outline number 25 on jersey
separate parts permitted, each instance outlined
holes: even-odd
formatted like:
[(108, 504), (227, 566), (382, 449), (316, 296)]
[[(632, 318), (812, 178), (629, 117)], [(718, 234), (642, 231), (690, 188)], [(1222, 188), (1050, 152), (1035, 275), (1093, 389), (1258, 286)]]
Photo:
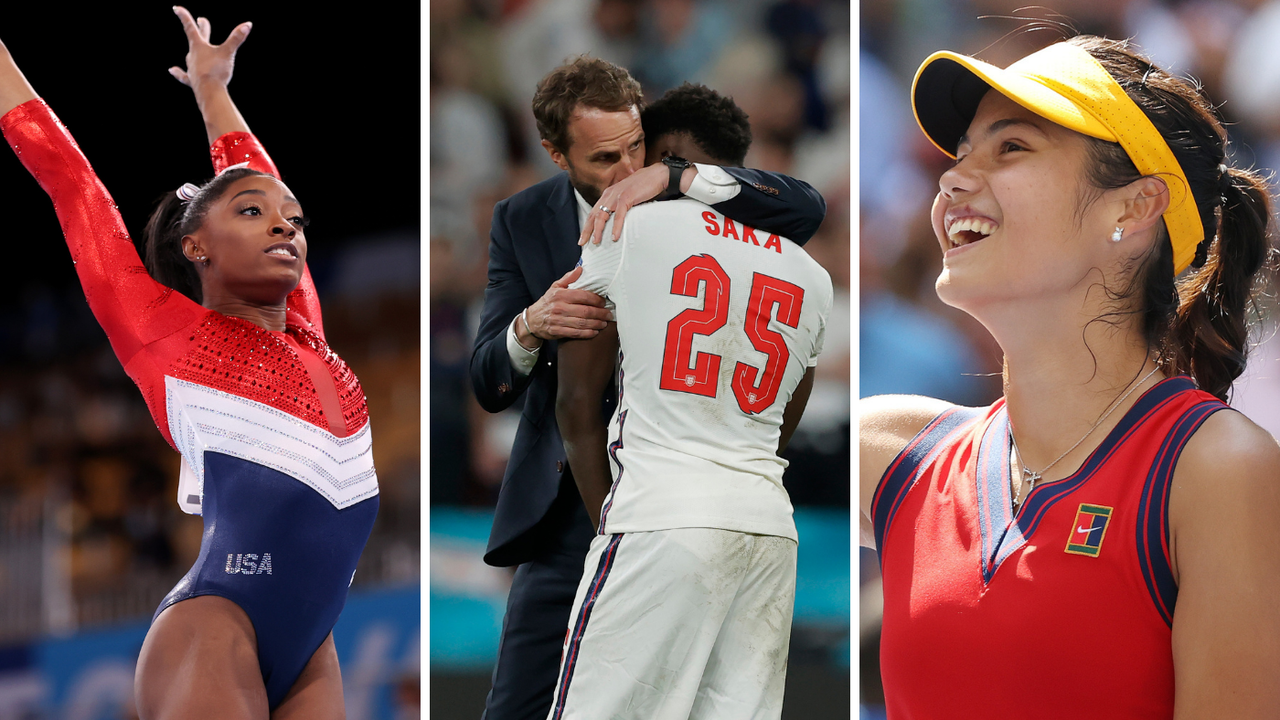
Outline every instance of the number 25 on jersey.
[[(730, 298), (730, 277), (710, 254), (693, 255), (675, 267), (672, 279), (671, 294), (697, 298), (701, 287), (705, 285), (703, 308), (685, 309), (668, 323), (664, 347), (660, 387), (665, 390), (689, 393), (713, 398), (717, 396), (721, 356), (705, 352), (692, 352), (694, 335), (710, 336), (721, 330), (727, 322)], [(763, 370), (741, 361), (737, 362), (733, 373), (732, 390), (740, 408), (746, 414), (758, 414), (771, 406), (776, 399), (790, 355), (783, 336), (767, 327), (776, 305), (778, 322), (792, 328), (797, 328), (805, 291), (797, 285), (759, 273), (754, 273), (743, 330), (755, 349), (767, 356)]]

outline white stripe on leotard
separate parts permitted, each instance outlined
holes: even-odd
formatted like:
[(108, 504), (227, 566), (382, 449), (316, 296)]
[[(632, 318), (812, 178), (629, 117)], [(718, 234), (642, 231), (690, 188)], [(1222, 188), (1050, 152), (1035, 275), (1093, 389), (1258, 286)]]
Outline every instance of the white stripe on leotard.
[(378, 488), (371, 450), (371, 435), (368, 423), (348, 437), (340, 438), (330, 432), (270, 406), (166, 375), (166, 407), (171, 437), (185, 460), (179, 487), (179, 503), (188, 513), (199, 514), (199, 505), (189, 500), (203, 495), (204, 471), (203, 453), (210, 450), (246, 460), (277, 470), (306, 484), (324, 497), (339, 510), (378, 494)]

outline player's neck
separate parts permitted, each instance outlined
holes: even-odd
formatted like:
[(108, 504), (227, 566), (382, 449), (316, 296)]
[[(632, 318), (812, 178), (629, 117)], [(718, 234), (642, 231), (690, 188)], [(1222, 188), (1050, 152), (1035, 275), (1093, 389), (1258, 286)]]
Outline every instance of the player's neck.
[[(1022, 328), (1016, 339), (1005, 344), (1004, 389), (1009, 415), (1022, 458), (1030, 469), (1039, 470), (1052, 463), (1088, 432), (1089, 436), (1054, 466), (1048, 478), (1065, 476), (1079, 464), (1106, 436), (1143, 392), (1164, 376), (1159, 374), (1142, 380), (1155, 366), (1142, 339), (1135, 332), (1098, 322), (1081, 326), (1073, 323)], [(1121, 399), (1130, 388), (1141, 382), (1142, 386)], [(1113, 405), (1109, 415), (1099, 422)]]
[(286, 306), (285, 302), (278, 303), (258, 304), (235, 298), (217, 297), (205, 297), (203, 304), (205, 308), (217, 311), (221, 314), (246, 320), (269, 331), (277, 332), (284, 331), (286, 327)]

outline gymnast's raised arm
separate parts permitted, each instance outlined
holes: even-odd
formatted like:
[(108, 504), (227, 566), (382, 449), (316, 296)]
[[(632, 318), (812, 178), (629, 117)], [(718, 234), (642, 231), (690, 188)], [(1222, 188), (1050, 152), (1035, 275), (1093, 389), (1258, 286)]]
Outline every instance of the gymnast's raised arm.
[[(252, 22), (244, 22), (234, 28), (222, 44), (211, 44), (211, 24), (205, 17), (194, 18), (184, 7), (175, 6), (174, 11), (181, 22), (188, 41), (188, 52), (185, 59), (185, 68), (174, 66), (168, 72), (176, 79), (191, 88), (204, 121), (215, 173), (220, 173), (231, 166), (242, 164), (280, 179), (280, 173), (231, 98), (228, 87), (233, 75), (236, 53), (250, 33)], [(298, 314), (323, 340), (324, 335), (319, 303), (308, 267), (304, 266), (302, 279), (287, 300), (288, 309)]]
[(23, 103), (38, 97), (34, 90), (11, 57), (6, 46), (0, 40), (0, 116), (6, 114), (11, 110)]

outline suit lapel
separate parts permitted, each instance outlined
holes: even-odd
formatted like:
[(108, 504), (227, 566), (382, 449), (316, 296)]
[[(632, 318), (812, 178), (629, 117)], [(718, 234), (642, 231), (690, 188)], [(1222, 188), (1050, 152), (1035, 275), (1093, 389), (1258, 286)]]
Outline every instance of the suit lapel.
[(581, 250), (576, 243), (580, 230), (577, 218), (577, 201), (566, 173), (548, 197), (547, 205), (549, 211), (543, 226), (552, 271), (554, 275), (548, 285), (575, 267), (581, 255)]

